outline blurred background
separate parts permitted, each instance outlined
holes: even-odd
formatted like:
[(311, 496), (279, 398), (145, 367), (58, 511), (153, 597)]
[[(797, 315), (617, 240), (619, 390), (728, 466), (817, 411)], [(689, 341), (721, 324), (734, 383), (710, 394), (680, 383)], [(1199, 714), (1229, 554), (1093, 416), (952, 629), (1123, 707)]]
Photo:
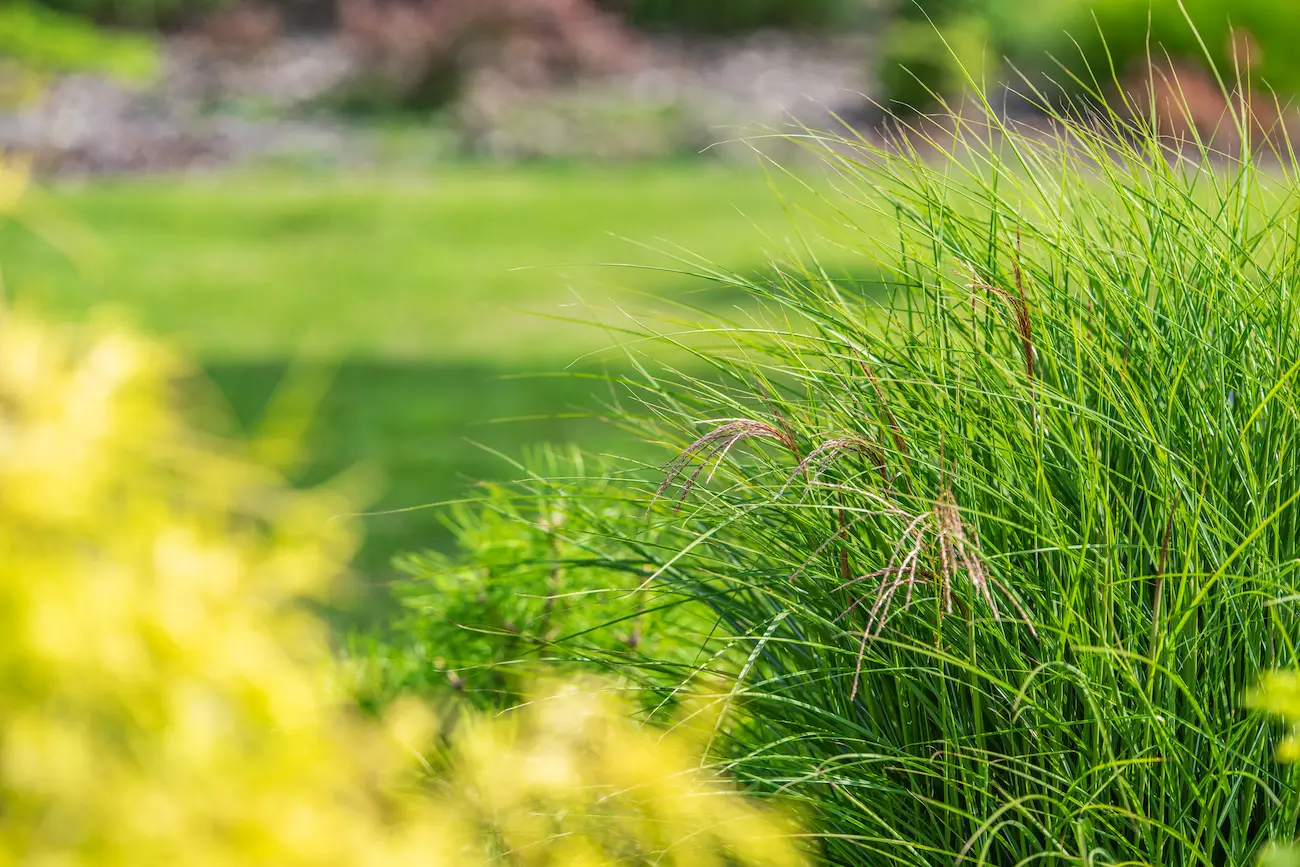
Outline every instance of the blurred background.
[[(517, 473), (509, 459), (532, 443), (581, 441), (590, 451), (636, 449), (599, 421), (602, 404), (619, 398), (602, 380), (629, 365), (626, 353), (609, 350), (633, 312), (673, 302), (710, 308), (736, 303), (681, 272), (683, 249), (728, 269), (758, 274), (790, 233), (785, 205), (830, 183), (799, 149), (760, 134), (826, 128), (879, 140), (888, 121), (959, 106), (977, 84), (1015, 123), (1045, 122), (1032, 103), (1106, 104), (1224, 139), (1225, 100), (1211, 66), (1247, 80), (1263, 141), (1285, 141), (1300, 80), (1300, 7), (1292, 0), (1185, 0), (1185, 12), (1175, 0), (240, 0), (6, 0), (0, 7), (0, 151), (27, 159), (40, 186), (19, 218), (0, 226), (0, 262), (8, 301), (76, 319), (103, 308), (178, 345), (199, 362), (215, 396), (248, 431), (310, 415), (297, 475), (309, 484), (361, 464), (374, 474), (376, 494), (360, 569), (375, 587), (391, 578), (394, 553), (448, 545), (437, 511), (418, 507), (471, 494), (473, 482)], [(1192, 109), (1187, 120), (1169, 107), (1174, 92)], [(790, 171), (762, 171), (756, 150)]]

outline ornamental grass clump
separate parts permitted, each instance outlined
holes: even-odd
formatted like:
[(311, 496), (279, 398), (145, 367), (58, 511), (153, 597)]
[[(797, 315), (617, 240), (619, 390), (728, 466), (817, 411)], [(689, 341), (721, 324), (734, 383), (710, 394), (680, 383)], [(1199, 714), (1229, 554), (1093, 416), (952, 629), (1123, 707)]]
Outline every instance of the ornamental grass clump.
[[(1293, 772), (1273, 760), (1279, 734), (1244, 698), (1268, 669), (1295, 668), (1300, 550), (1300, 322), (1300, 201), (1295, 157), (1288, 148), (1230, 159), (1194, 138), (1175, 142), (1139, 116), (1095, 107), (1087, 114), (1051, 117), (1050, 131), (1010, 128), (991, 111), (950, 122), (942, 139), (910, 129), (889, 147), (808, 135), (838, 177), (819, 230), (880, 275), (876, 298), (801, 254), (774, 266), (777, 279), (763, 282), (704, 268), (701, 277), (751, 293), (756, 311), (746, 324), (709, 323), (695, 341), (678, 333), (664, 341), (698, 359), (685, 373), (638, 355), (625, 420), (665, 447), (663, 468), (602, 486), (570, 513), (564, 540), (610, 567), (610, 587), (654, 588), (710, 610), (717, 627), (694, 666), (676, 670), (679, 685), (716, 668), (736, 674), (737, 723), (717, 735), (732, 770), (756, 787), (801, 799), (813, 810), (831, 863), (859, 865), (1008, 864), (1248, 865), (1269, 841), (1296, 838), (1300, 801)], [(647, 688), (661, 689), (664, 666), (648, 665)], [(1224, 116), (1244, 132), (1249, 118)]]
[[(802, 795), (819, 808), (839, 863), (1076, 863), (1246, 864), (1267, 839), (1293, 837), (1299, 804), (1292, 776), (1272, 763), (1270, 729), (1244, 707), (1243, 694), (1268, 667), (1295, 665), (1297, 520), (1296, 282), (1300, 228), (1292, 161), (1230, 164), (1194, 144), (1175, 151), (1167, 141), (1113, 115), (1061, 124), (1052, 138), (1031, 138), (984, 118), (922, 155), (857, 144), (828, 156), (842, 173), (846, 219), (856, 211), (883, 216), (859, 240), (883, 271), (889, 297), (877, 307), (857, 302), (818, 273), (795, 273), (784, 288), (754, 287), (791, 327), (735, 337), (742, 351), (717, 359), (731, 380), (715, 390), (642, 387), (645, 400), (681, 420), (724, 415), (780, 430), (790, 447), (731, 451), (711, 486), (684, 499), (681, 551), (655, 560), (657, 578), (711, 603), (727, 634), (749, 638), (748, 723), (735, 733), (736, 766), (743, 775)], [(797, 455), (834, 455), (811, 473)]]

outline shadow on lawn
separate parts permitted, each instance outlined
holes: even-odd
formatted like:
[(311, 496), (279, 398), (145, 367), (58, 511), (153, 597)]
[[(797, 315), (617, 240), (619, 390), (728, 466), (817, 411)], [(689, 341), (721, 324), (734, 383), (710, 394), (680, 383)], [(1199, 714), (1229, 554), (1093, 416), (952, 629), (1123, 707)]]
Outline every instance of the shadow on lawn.
[[(406, 363), (357, 360), (344, 363), (331, 373), (330, 385), (305, 438), (306, 460), (297, 481), (313, 485), (360, 464), (380, 471), (383, 496), (371, 504), (364, 522), (366, 536), (355, 566), (365, 580), (361, 594), (341, 613), (346, 620), (366, 622), (383, 615), (390, 600), (386, 587), (398, 574), (390, 563), (395, 554), (418, 549), (449, 549), (452, 541), (434, 504), (474, 495), (475, 481), (515, 479), (519, 471), (509, 462), (535, 445), (579, 443), (586, 452), (638, 457), (642, 446), (599, 416), (618, 393), (607, 380), (625, 371), (588, 369), (566, 374), (544, 365), (532, 374), (519, 375), (518, 370), (489, 364), (423, 361)], [(211, 363), (205, 368), (246, 431), (254, 427), (289, 369), (287, 361), (261, 363)], [(841, 295), (862, 304), (864, 313), (880, 303), (882, 283), (878, 274), (836, 275)], [(732, 305), (743, 311), (748, 295), (744, 290), (712, 284), (691, 301), (713, 311)], [(752, 280), (780, 283), (768, 270), (745, 275)]]
[[(542, 443), (580, 442), (588, 452), (629, 450), (628, 436), (596, 417), (609, 401), (609, 385), (595, 379), (561, 375), (511, 376), (491, 367), (454, 364), (347, 362), (333, 372), (328, 392), (318, 408), (306, 438), (306, 460), (298, 479), (307, 484), (321, 482), (342, 471), (362, 464), (378, 470), (383, 480), (382, 495), (364, 520), (366, 536), (355, 566), (367, 581), (343, 615), (368, 620), (383, 613), (388, 602), (387, 585), (397, 574), (390, 563), (394, 554), (415, 549), (447, 549), (452, 542), (436, 508), (415, 508), (473, 494), (474, 481), (512, 479), (518, 471), (490, 448), (518, 458), (525, 447)], [(288, 369), (284, 362), (213, 364), (206, 370), (246, 429), (255, 425)]]

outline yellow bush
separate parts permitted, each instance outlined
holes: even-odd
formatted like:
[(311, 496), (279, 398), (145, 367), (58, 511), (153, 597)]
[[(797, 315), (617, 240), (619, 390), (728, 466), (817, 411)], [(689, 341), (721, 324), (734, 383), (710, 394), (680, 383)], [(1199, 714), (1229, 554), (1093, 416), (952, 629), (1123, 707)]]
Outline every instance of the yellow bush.
[(397, 863), (451, 837), (390, 833), (391, 805), (382, 790), (405, 761), (349, 717), (335, 688), (323, 626), (300, 607), (301, 596), (319, 592), (342, 567), (352, 547), (350, 528), (331, 519), (343, 504), (328, 495), (294, 493), (226, 448), (188, 431), (163, 400), (175, 365), (156, 348), (120, 333), (54, 329), (8, 315), (0, 326), (0, 630), (0, 847), (15, 864)]
[(631, 724), (624, 703), (609, 693), (560, 685), (542, 691), (518, 712), (490, 719), (478, 718), (454, 742), (450, 769), (442, 787), (441, 803), (460, 810), (460, 826), (474, 829), (465, 836), (477, 840), (486, 856), (505, 855), (504, 862), (521, 867), (594, 867), (621, 864), (654, 864), (666, 867), (726, 867), (744, 865), (796, 867), (805, 863), (789, 824), (773, 813), (755, 807), (702, 768), (707, 733), (712, 731), (710, 705), (688, 708), (683, 723), (669, 733)]
[(591, 691), (552, 689), (515, 714), (463, 723), (432, 764), (420, 752), (431, 736), (430, 715), (406, 706), (382, 723), (364, 720), (351, 709), (321, 623), (301, 603), (326, 591), (355, 547), (347, 499), (334, 492), (296, 492), (225, 444), (189, 429), (167, 400), (179, 364), (158, 347), (116, 331), (48, 326), (6, 313), (0, 319), (0, 667), (0, 865), (395, 865), (467, 867), (489, 863), (578, 867), (619, 863), (796, 865), (803, 862), (786, 825), (702, 771), (702, 739), (636, 727), (618, 702)]
[[(1288, 735), (1278, 747), (1277, 756), (1279, 761), (1290, 763), (1300, 761), (1300, 672), (1272, 672), (1265, 677), (1257, 688), (1249, 697), (1249, 705), (1281, 717), (1288, 723), (1291, 729)], [(1260, 859), (1260, 867), (1300, 867), (1300, 847), (1276, 845), (1268, 848)]]
[(1250, 697), (1250, 705), (1283, 718), (1291, 725), (1291, 732), (1278, 747), (1278, 761), (1295, 762), (1300, 759), (1300, 674), (1293, 672), (1273, 672), (1265, 677), (1258, 688)]

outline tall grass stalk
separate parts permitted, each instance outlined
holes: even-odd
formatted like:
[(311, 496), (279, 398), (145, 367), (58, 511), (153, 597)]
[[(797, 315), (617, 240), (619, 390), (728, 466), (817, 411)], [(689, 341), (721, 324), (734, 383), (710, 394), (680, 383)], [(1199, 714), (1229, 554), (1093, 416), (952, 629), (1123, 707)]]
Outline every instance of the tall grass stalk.
[(653, 478), (600, 487), (586, 501), (565, 481), (574, 509), (565, 531), (579, 551), (710, 609), (718, 628), (696, 666), (659, 667), (648, 681), (671, 688), (715, 667), (737, 676), (724, 700), (743, 712), (717, 744), (731, 769), (756, 787), (805, 801), (818, 817), (830, 861), (842, 864), (1248, 864), (1268, 839), (1294, 839), (1300, 807), (1294, 772), (1273, 762), (1276, 732), (1243, 698), (1267, 669), (1296, 666), (1300, 465), (1299, 339), (1300, 217), (1295, 161), (1284, 140), (1265, 158), (1225, 157), (1194, 137), (1176, 145), (1127, 113), (1055, 118), (1052, 135), (1008, 128), (988, 108), (941, 140), (912, 132), (887, 149), (864, 142), (809, 138), (840, 177), (825, 229), (882, 272), (888, 298), (872, 302), (797, 255), (765, 283), (701, 267), (701, 277), (749, 291), (763, 309), (755, 325), (727, 330), (686, 374), (633, 357), (641, 372), (625, 420), (666, 447), (670, 462)]

